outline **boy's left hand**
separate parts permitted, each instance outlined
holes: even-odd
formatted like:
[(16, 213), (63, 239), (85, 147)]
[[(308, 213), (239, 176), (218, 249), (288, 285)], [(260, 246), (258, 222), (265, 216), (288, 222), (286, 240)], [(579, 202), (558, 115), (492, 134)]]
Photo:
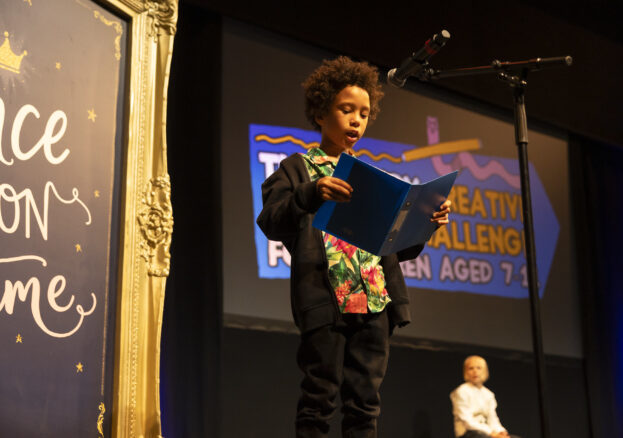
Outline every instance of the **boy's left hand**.
[(449, 223), (449, 214), (451, 211), (451, 200), (446, 200), (440, 207), (439, 211), (434, 212), (431, 221), (436, 223), (438, 227)]

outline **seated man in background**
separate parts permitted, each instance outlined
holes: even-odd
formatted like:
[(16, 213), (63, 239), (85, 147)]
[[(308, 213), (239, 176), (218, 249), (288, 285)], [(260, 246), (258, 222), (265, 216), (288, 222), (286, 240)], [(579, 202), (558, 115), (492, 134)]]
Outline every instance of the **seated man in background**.
[(494, 393), (484, 386), (484, 382), (488, 379), (489, 375), (486, 361), (481, 356), (470, 356), (464, 360), (463, 373), (465, 382), (454, 390), (450, 395), (453, 407), (454, 424), (456, 437), (463, 438), (520, 438), (515, 436), (511, 436), (501, 424), (496, 412), (497, 404)]

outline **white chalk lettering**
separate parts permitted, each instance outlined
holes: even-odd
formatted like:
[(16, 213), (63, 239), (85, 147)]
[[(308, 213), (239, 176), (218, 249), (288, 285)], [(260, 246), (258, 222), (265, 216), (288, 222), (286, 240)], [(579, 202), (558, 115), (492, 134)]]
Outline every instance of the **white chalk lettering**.
[(0, 97), (0, 163), (4, 164), (8, 166), (12, 165), (13, 164), (13, 160), (7, 161), (4, 157), (2, 149), (2, 136), (4, 124), (5, 116), (5, 106), (3, 101)]
[[(23, 279), (4, 279), (4, 284), (0, 283), (0, 314), (13, 315), (17, 303), (29, 304), (33, 321), (47, 335), (58, 338), (66, 338), (77, 332), (82, 326), (85, 318), (93, 313), (97, 305), (97, 296), (90, 292), (90, 307), (87, 311), (78, 302), (82, 301), (80, 294), (76, 296), (67, 291), (68, 281), (64, 275), (51, 275), (47, 287), (37, 274), (23, 274)], [(34, 105), (24, 104), (18, 110), (11, 124), (6, 119), (5, 102), (0, 98), (0, 165), (11, 166), (18, 162), (25, 162), (38, 155), (54, 166), (63, 163), (70, 154), (70, 150), (59, 145), (68, 127), (68, 116), (61, 110), (52, 111), (46, 121)], [(44, 241), (48, 241), (50, 215), (57, 212), (53, 206), (79, 204), (69, 214), (85, 217), (85, 225), (91, 225), (91, 212), (82, 200), (76, 187), (71, 189), (71, 195), (61, 194), (52, 181), (43, 182), (43, 196), (36, 196), (30, 188), (18, 188), (8, 183), (0, 183), (0, 233), (15, 234), (23, 227), (25, 239), (30, 239), (32, 234), (39, 233)], [(0, 266), (4, 264), (36, 262), (47, 268), (48, 264), (45, 258), (32, 254), (0, 258)], [(41, 175), (37, 178), (35, 169), (17, 168), (17, 180), (42, 180)], [(57, 322), (45, 321), (52, 311), (69, 318), (59, 330)], [(5, 125), (10, 131), (10, 149), (2, 143)], [(2, 247), (3, 251), (15, 250), (14, 245), (10, 243)], [(11, 273), (12, 269), (2, 269), (3, 273)], [(63, 222), (67, 222), (69, 215), (65, 214)], [(13, 173), (4, 178), (16, 178)]]
[[(5, 280), (4, 285), (4, 289), (0, 303), (0, 312), (4, 311), (9, 315), (13, 314), (16, 297), (22, 302), (26, 302), (30, 293), (30, 305), (33, 318), (36, 323), (43, 332), (53, 337), (60, 338), (68, 337), (75, 333), (82, 325), (85, 317), (92, 314), (96, 308), (97, 302), (95, 294), (91, 293), (92, 299), (92, 304), (90, 310), (85, 311), (82, 305), (76, 305), (75, 309), (79, 316), (79, 320), (72, 329), (66, 332), (56, 332), (49, 329), (43, 321), (40, 309), (40, 300), (41, 286), (38, 277), (31, 277), (25, 284), (20, 281), (11, 282), (10, 280)], [(47, 297), (50, 307), (55, 311), (59, 313), (65, 312), (71, 308), (74, 302), (74, 295), (71, 296), (67, 305), (61, 306), (57, 303), (57, 299), (62, 295), (65, 290), (66, 282), (65, 277), (61, 275), (56, 275), (50, 282), (47, 289)]]
[[(25, 189), (18, 193), (13, 187), (8, 184), (0, 184), (0, 231), (9, 234), (15, 233), (20, 223), (22, 209), (24, 212), (25, 238), (31, 238), (31, 214), (33, 215), (40, 232), (44, 240), (48, 240), (48, 222), (50, 202), (50, 194), (53, 193), (56, 199), (64, 204), (70, 204), (77, 203), (85, 210), (87, 217), (85, 224), (88, 225), (91, 223), (91, 214), (88, 208), (79, 197), (79, 192), (77, 188), (72, 188), (72, 197), (68, 199), (63, 198), (58, 192), (53, 182), (49, 181), (45, 184), (43, 206), (42, 211), (38, 208), (31, 189)], [(11, 213), (13, 221), (11, 225), (7, 226), (6, 216), (10, 217)], [(23, 199), (23, 206), (20, 204)]]
[[(48, 119), (43, 133), (37, 143), (28, 150), (24, 151), (20, 143), (20, 138), (24, 123), (27, 117), (31, 115), (38, 119), (40, 118), (40, 114), (36, 107), (30, 104), (25, 104), (18, 111), (13, 122), (11, 133), (11, 149), (15, 157), (22, 161), (26, 161), (32, 158), (39, 150), (43, 149), (43, 153), (47, 161), (51, 164), (56, 165), (62, 163), (70, 153), (69, 149), (64, 149), (60, 154), (55, 156), (52, 151), (52, 146), (59, 142), (62, 138), (67, 128), (67, 116), (62, 110), (55, 110)], [(0, 163), (10, 166), (14, 163), (13, 159), (8, 160), (3, 156), (1, 141), (5, 118), (5, 107), (4, 102), (0, 98)]]

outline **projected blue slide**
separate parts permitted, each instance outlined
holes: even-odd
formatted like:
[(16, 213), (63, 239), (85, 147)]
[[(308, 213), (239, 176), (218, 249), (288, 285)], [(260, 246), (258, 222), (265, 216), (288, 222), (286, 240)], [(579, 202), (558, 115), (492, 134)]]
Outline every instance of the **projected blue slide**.
[[(418, 258), (400, 264), (408, 287), (445, 291), (464, 292), (513, 298), (528, 298), (527, 272), (525, 261), (518, 160), (477, 154), (480, 144), (479, 139), (459, 139), (451, 142), (435, 143), (423, 146), (404, 144), (364, 137), (356, 145), (354, 150), (359, 159), (382, 169), (410, 183), (426, 182), (455, 170), (460, 172), (448, 198), (452, 201), (451, 223), (435, 232)], [(261, 183), (278, 168), (280, 160), (294, 153), (304, 153), (307, 149), (318, 145), (320, 134), (314, 131), (294, 128), (251, 124), (249, 128), (250, 168), (255, 218), (262, 209)], [(559, 233), (559, 223), (537, 173), (530, 163), (530, 171), (539, 281), (539, 296), (543, 295), (553, 258)], [(259, 278), (289, 278), (290, 256), (280, 242), (269, 241), (255, 224), (255, 238)]]

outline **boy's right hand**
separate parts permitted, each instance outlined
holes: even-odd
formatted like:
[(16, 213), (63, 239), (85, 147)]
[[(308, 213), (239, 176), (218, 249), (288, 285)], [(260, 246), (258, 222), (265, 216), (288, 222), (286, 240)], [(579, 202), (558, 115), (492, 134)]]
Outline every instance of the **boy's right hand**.
[(352, 191), (353, 191), (352, 187), (345, 181), (338, 178), (327, 176), (328, 177), (323, 177), (317, 180), (316, 187), (317, 192), (323, 200), (330, 200), (338, 202), (346, 202), (350, 201)]

